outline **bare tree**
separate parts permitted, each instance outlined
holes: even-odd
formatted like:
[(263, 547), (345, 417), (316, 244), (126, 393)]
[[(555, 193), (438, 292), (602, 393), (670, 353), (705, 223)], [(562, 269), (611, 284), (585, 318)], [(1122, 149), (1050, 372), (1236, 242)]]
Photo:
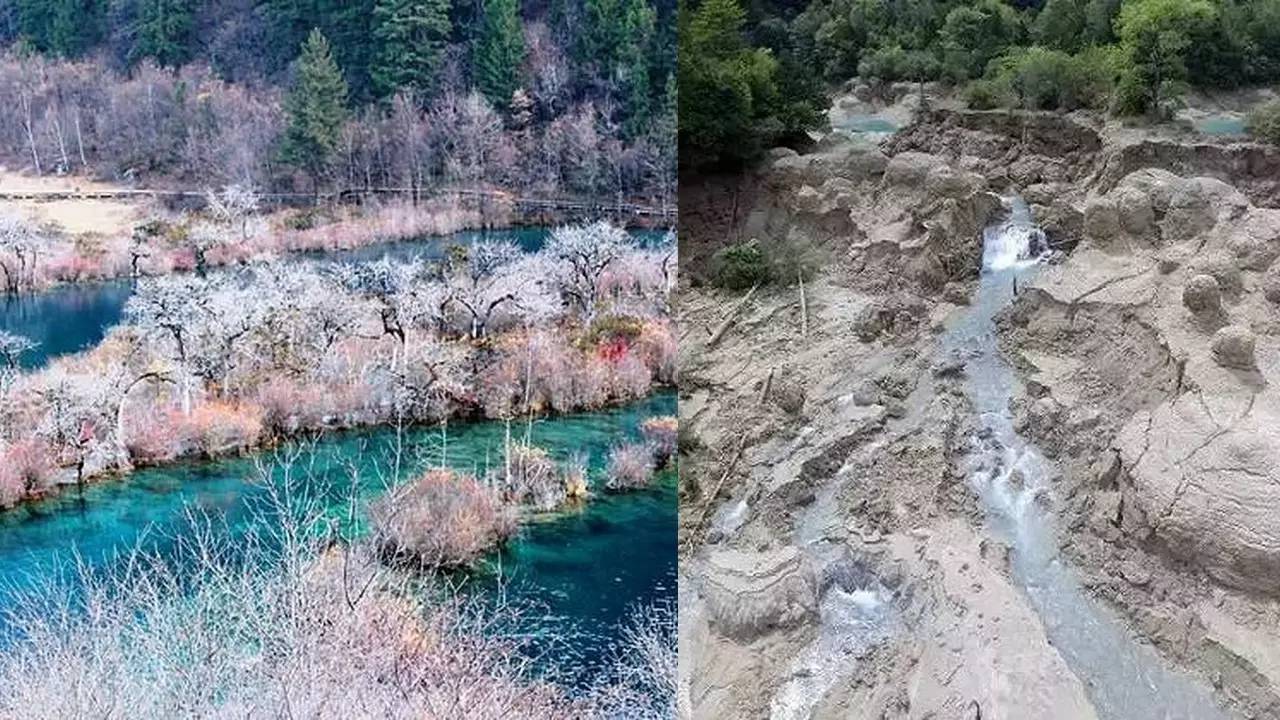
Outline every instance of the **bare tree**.
[(634, 244), (631, 237), (622, 229), (605, 222), (599, 222), (588, 225), (560, 227), (554, 230), (546, 246), (546, 252), (561, 262), (559, 279), (560, 289), (572, 302), (588, 323), (594, 316), (599, 298), (599, 283), (604, 272)]
[(33, 275), (38, 255), (40, 236), (39, 230), (29, 223), (14, 215), (6, 214), (0, 216), (0, 271), (3, 275), (5, 290), (8, 295), (16, 295), (32, 285), (34, 280)]
[(238, 229), (241, 241), (247, 241), (250, 236), (250, 227), (259, 209), (260, 200), (257, 192), (252, 186), (245, 184), (232, 184), (223, 187), (221, 191), (216, 193), (211, 190), (206, 191), (206, 200), (209, 212), (218, 222)]
[(15, 369), (19, 367), (19, 363), (22, 355), (36, 348), (38, 344), (26, 337), (8, 332), (0, 329), (0, 359), (3, 359), (6, 368)]

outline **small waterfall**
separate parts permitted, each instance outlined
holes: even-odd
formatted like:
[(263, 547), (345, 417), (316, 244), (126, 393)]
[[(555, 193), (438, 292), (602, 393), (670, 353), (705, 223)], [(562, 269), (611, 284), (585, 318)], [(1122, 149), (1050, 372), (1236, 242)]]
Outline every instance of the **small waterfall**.
[(987, 228), (984, 232), (983, 257), (983, 266), (985, 270), (998, 271), (1010, 269), (1023, 269), (1039, 263), (1048, 254), (1048, 244), (1044, 233), (1032, 220), (1029, 208), (1021, 198), (1015, 197), (1007, 201), (1010, 209), (1009, 217), (1001, 224)]
[(895, 627), (895, 616), (889, 593), (871, 573), (847, 556), (831, 548), (811, 545), (806, 549), (819, 565), (822, 578), (819, 584), (819, 636), (792, 662), (790, 679), (780, 688), (771, 701), (770, 720), (806, 720), (812, 716), (814, 707), (849, 671), (877, 645), (890, 637)]

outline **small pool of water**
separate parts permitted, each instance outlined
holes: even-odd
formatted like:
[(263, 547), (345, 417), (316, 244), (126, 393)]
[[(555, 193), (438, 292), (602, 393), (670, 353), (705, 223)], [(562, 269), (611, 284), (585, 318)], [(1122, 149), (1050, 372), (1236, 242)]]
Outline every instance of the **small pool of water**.
[(867, 133), (892, 134), (898, 130), (899, 126), (891, 120), (873, 115), (851, 115), (843, 118), (834, 125), (839, 129), (856, 133)]
[[(480, 594), (493, 592), (501, 575), (508, 601), (530, 608), (517, 631), (530, 637), (533, 651), (544, 652), (557, 674), (581, 680), (609, 662), (608, 650), (635, 605), (674, 603), (676, 591), (676, 523), (675, 482), (669, 473), (649, 490), (619, 495), (598, 494), (585, 508), (533, 524), (464, 586)], [(217, 522), (220, 531), (234, 537), (264, 521), (258, 511), (267, 491), (256, 479), (254, 457), (144, 469), (124, 479), (90, 485), (81, 497), (73, 488), (52, 499), (0, 514), (0, 610), (16, 589), (36, 587), (67, 567), (76, 552), (92, 567), (106, 567), (117, 555), (139, 544), (165, 555), (173, 551), (175, 536), (188, 527), (187, 508), (199, 509)], [(312, 477), (303, 488), (339, 516), (345, 518), (352, 462), (361, 472), (357, 491), (362, 504), (384, 493), (389, 481), (403, 479), (440, 462), (440, 428), (418, 428), (404, 433), (405, 463), (399, 478), (387, 478), (395, 443), (395, 430), (383, 428), (328, 436), (304, 447), (295, 467), (305, 467)], [(663, 392), (622, 408), (535, 421), (531, 439), (560, 460), (579, 452), (588, 454), (590, 477), (599, 486), (611, 446), (637, 436), (639, 422), (648, 416), (676, 414), (676, 394)], [(479, 422), (448, 427), (447, 464), (459, 470), (480, 471), (500, 462), (506, 427), (500, 422)], [(8, 633), (0, 612), (0, 642)]]
[(1214, 116), (1200, 119), (1194, 123), (1197, 130), (1203, 134), (1218, 136), (1243, 135), (1247, 133), (1244, 119), (1236, 116)]
[(100, 343), (108, 329), (120, 322), (124, 306), (132, 291), (132, 284), (127, 280), (112, 281), (63, 286), (34, 295), (6, 298), (0, 301), (0, 329), (27, 337), (38, 345), (19, 359), (23, 368), (42, 367), (53, 358), (78, 352)]

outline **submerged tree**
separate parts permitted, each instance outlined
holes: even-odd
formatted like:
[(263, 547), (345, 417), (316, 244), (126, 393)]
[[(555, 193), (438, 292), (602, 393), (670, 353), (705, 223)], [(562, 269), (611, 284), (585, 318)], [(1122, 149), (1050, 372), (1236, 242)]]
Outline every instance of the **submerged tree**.
[(312, 31), (303, 47), (302, 54), (298, 62), (298, 77), (295, 86), (286, 99), (285, 106), (289, 119), (281, 150), (282, 157), (287, 163), (304, 171), (312, 177), (313, 189), (318, 189), (319, 180), (327, 172), (338, 150), (343, 125), (347, 118), (347, 85), (334, 59), (328, 41), (318, 29)]
[(22, 355), (34, 349), (38, 345), (27, 337), (0, 330), (0, 360), (3, 360), (5, 367), (9, 369), (16, 369)]

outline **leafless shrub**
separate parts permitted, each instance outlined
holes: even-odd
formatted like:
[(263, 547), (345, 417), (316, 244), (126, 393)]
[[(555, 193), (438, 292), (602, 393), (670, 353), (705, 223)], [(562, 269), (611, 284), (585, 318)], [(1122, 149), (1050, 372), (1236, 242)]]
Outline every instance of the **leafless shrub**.
[(653, 453), (655, 464), (659, 467), (665, 467), (677, 450), (678, 420), (675, 416), (657, 416), (645, 419), (641, 425), (641, 433)]
[(381, 552), (395, 562), (423, 568), (456, 567), (472, 564), (516, 533), (516, 516), (497, 490), (474, 477), (445, 469), (430, 470), (417, 480), (395, 489), (370, 508), (371, 520)]
[(564, 502), (567, 490), (558, 475), (556, 465), (545, 449), (520, 443), (512, 445), (508, 451), (507, 465), (503, 486), (505, 499), (509, 502), (533, 507), (539, 510), (552, 510)]
[(678, 655), (676, 633), (676, 612), (669, 604), (635, 608), (621, 642), (615, 650), (611, 671), (593, 693), (593, 713), (596, 717), (635, 720), (664, 720), (675, 718), (678, 676)]
[(588, 456), (583, 453), (575, 453), (562, 465), (561, 476), (567, 497), (579, 500), (586, 498), (590, 490), (590, 481), (588, 473)]
[(643, 443), (630, 443), (617, 446), (612, 450), (609, 462), (607, 488), (614, 490), (627, 490), (647, 487), (651, 480), (654, 472), (654, 464), (651, 450)]

